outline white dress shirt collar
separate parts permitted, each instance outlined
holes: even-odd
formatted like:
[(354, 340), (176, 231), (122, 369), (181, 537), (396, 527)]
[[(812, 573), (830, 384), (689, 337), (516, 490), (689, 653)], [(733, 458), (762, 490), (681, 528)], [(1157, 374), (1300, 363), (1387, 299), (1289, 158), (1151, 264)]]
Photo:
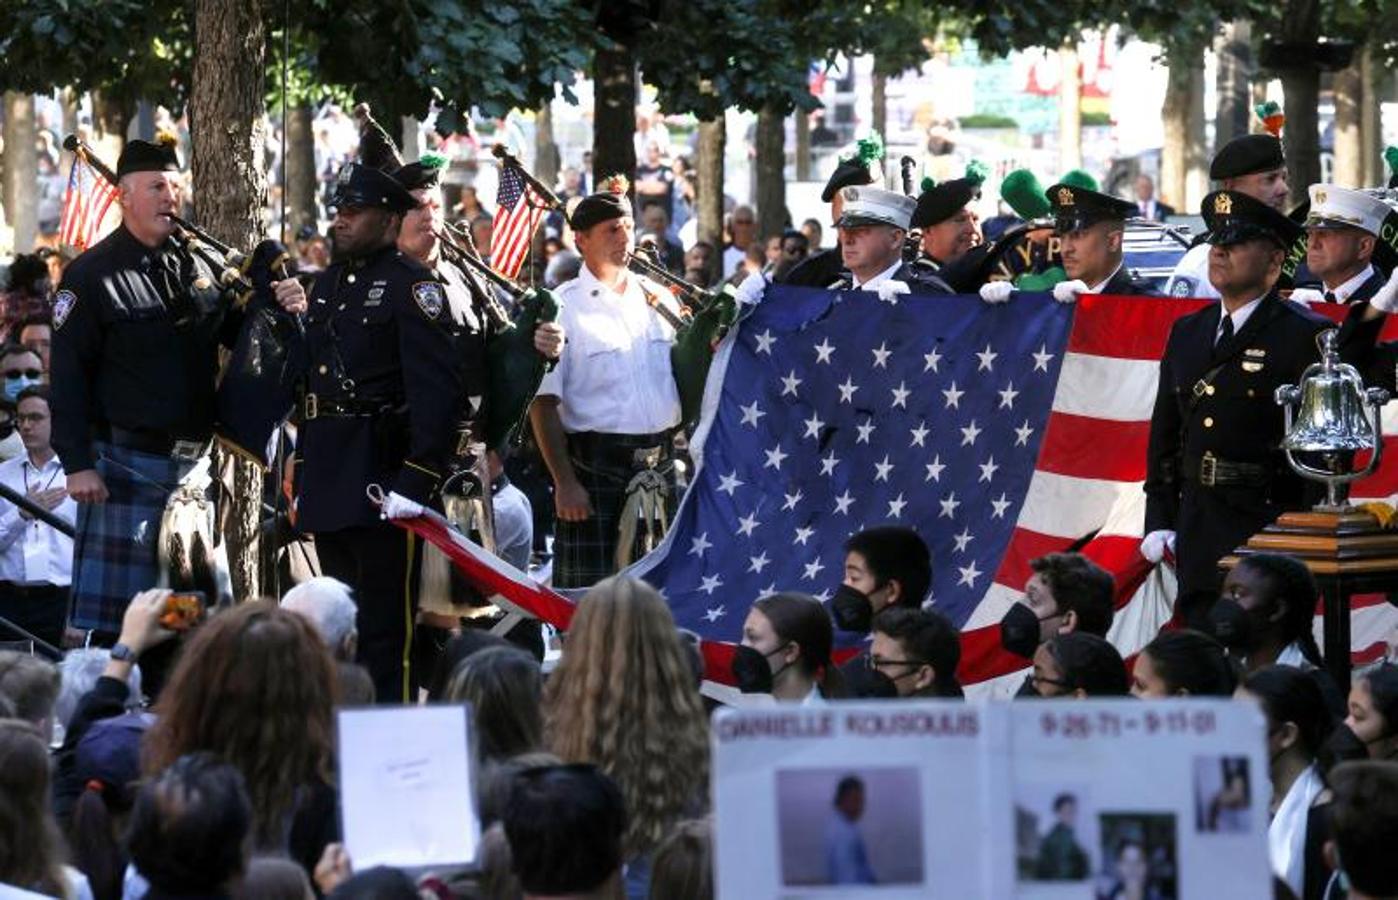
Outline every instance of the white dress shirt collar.
[(1356, 275), (1334, 288), (1326, 287), (1324, 292), (1333, 294), (1337, 303), (1347, 303), (1352, 295), (1374, 274), (1374, 269), (1371, 263)]
[(856, 276), (851, 273), (851, 280), (852, 288), (856, 290), (875, 290), (882, 283), (892, 278), (902, 264), (902, 260), (898, 259), (890, 266), (873, 277), (868, 281), (861, 284)]
[(1105, 287), (1121, 270), (1124, 264), (1124, 259), (1109, 275), (1108, 277), (1097, 284), (1089, 287), (1087, 293), (1096, 294), (1102, 293)]
[(1220, 318), (1216, 332), (1216, 339), (1222, 332), (1224, 316), (1232, 318), (1234, 336), (1238, 334), (1266, 296), (1265, 294), (1247, 303), (1230, 314), (1220, 301)]

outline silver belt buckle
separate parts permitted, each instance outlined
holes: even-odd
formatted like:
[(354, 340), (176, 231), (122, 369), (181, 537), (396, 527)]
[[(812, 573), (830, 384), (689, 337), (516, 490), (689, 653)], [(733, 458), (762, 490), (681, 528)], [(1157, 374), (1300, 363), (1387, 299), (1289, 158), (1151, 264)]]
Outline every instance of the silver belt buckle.
[(639, 466), (646, 468), (653, 469), (659, 464), (663, 447), (658, 446), (653, 447), (641, 448), (633, 450), (633, 463)]
[(184, 461), (197, 461), (203, 453), (204, 444), (200, 442), (181, 440), (174, 443), (169, 456), (174, 459)]

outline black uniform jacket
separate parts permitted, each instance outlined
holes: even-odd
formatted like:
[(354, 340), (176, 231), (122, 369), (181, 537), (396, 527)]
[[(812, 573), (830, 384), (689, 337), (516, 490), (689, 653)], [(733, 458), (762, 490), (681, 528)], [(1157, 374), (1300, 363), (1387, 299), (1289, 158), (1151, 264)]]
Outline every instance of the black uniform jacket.
[[(1145, 532), (1168, 528), (1177, 532), (1177, 551), (1181, 593), (1213, 589), (1218, 579), (1217, 561), (1287, 509), (1301, 507), (1306, 491), (1302, 481), (1287, 465), (1278, 446), (1283, 436), (1283, 411), (1273, 398), (1278, 385), (1298, 383), (1305, 369), (1319, 358), (1315, 335), (1332, 323), (1270, 292), (1234, 337), (1219, 348), (1213, 347), (1223, 305), (1215, 303), (1175, 321), (1161, 362), (1158, 392), (1152, 416), (1145, 487), (1147, 498)], [(1201, 462), (1207, 453), (1224, 465), (1264, 466), (1255, 484), (1201, 485)]]
[(54, 300), (54, 333), (51, 361), (53, 446), (68, 473), (94, 468), (93, 439), (109, 439), (111, 427), (140, 433), (145, 440), (204, 440), (212, 433), (219, 343), (232, 347), (241, 320), (216, 286), (210, 266), (168, 245), (155, 249), (145, 246), (122, 225), (69, 264)]
[(431, 503), (446, 472), (462, 397), (460, 368), (449, 328), (450, 314), (444, 287), (427, 268), (390, 246), (363, 258), (336, 263), (319, 275), (310, 292), (307, 328), (310, 367), (300, 444), (299, 527), (314, 533), (378, 522), (378, 513), (364, 493), (370, 483), (423, 504)]

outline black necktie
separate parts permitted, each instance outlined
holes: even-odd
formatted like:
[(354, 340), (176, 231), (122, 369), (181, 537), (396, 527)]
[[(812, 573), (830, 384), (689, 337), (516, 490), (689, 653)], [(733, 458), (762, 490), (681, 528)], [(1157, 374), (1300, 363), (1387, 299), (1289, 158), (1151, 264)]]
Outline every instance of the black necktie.
[(1215, 343), (1215, 349), (1224, 347), (1230, 342), (1234, 335), (1234, 330), (1233, 321), (1230, 315), (1225, 314), (1223, 318), (1222, 325)]

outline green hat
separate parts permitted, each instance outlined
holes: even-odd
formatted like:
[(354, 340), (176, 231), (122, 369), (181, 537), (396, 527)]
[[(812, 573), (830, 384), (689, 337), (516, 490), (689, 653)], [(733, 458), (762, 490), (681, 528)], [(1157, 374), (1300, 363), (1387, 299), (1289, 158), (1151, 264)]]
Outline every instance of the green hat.
[(1064, 174), (1060, 179), (1059, 184), (1077, 188), (1081, 188), (1091, 191), (1100, 191), (1099, 184), (1095, 178), (1083, 169), (1072, 169)]
[(1000, 194), (1003, 201), (1020, 217), (1026, 220), (1040, 219), (1049, 215), (1050, 208), (1044, 188), (1033, 172), (1028, 169), (1018, 169), (1007, 174), (1001, 183)]

